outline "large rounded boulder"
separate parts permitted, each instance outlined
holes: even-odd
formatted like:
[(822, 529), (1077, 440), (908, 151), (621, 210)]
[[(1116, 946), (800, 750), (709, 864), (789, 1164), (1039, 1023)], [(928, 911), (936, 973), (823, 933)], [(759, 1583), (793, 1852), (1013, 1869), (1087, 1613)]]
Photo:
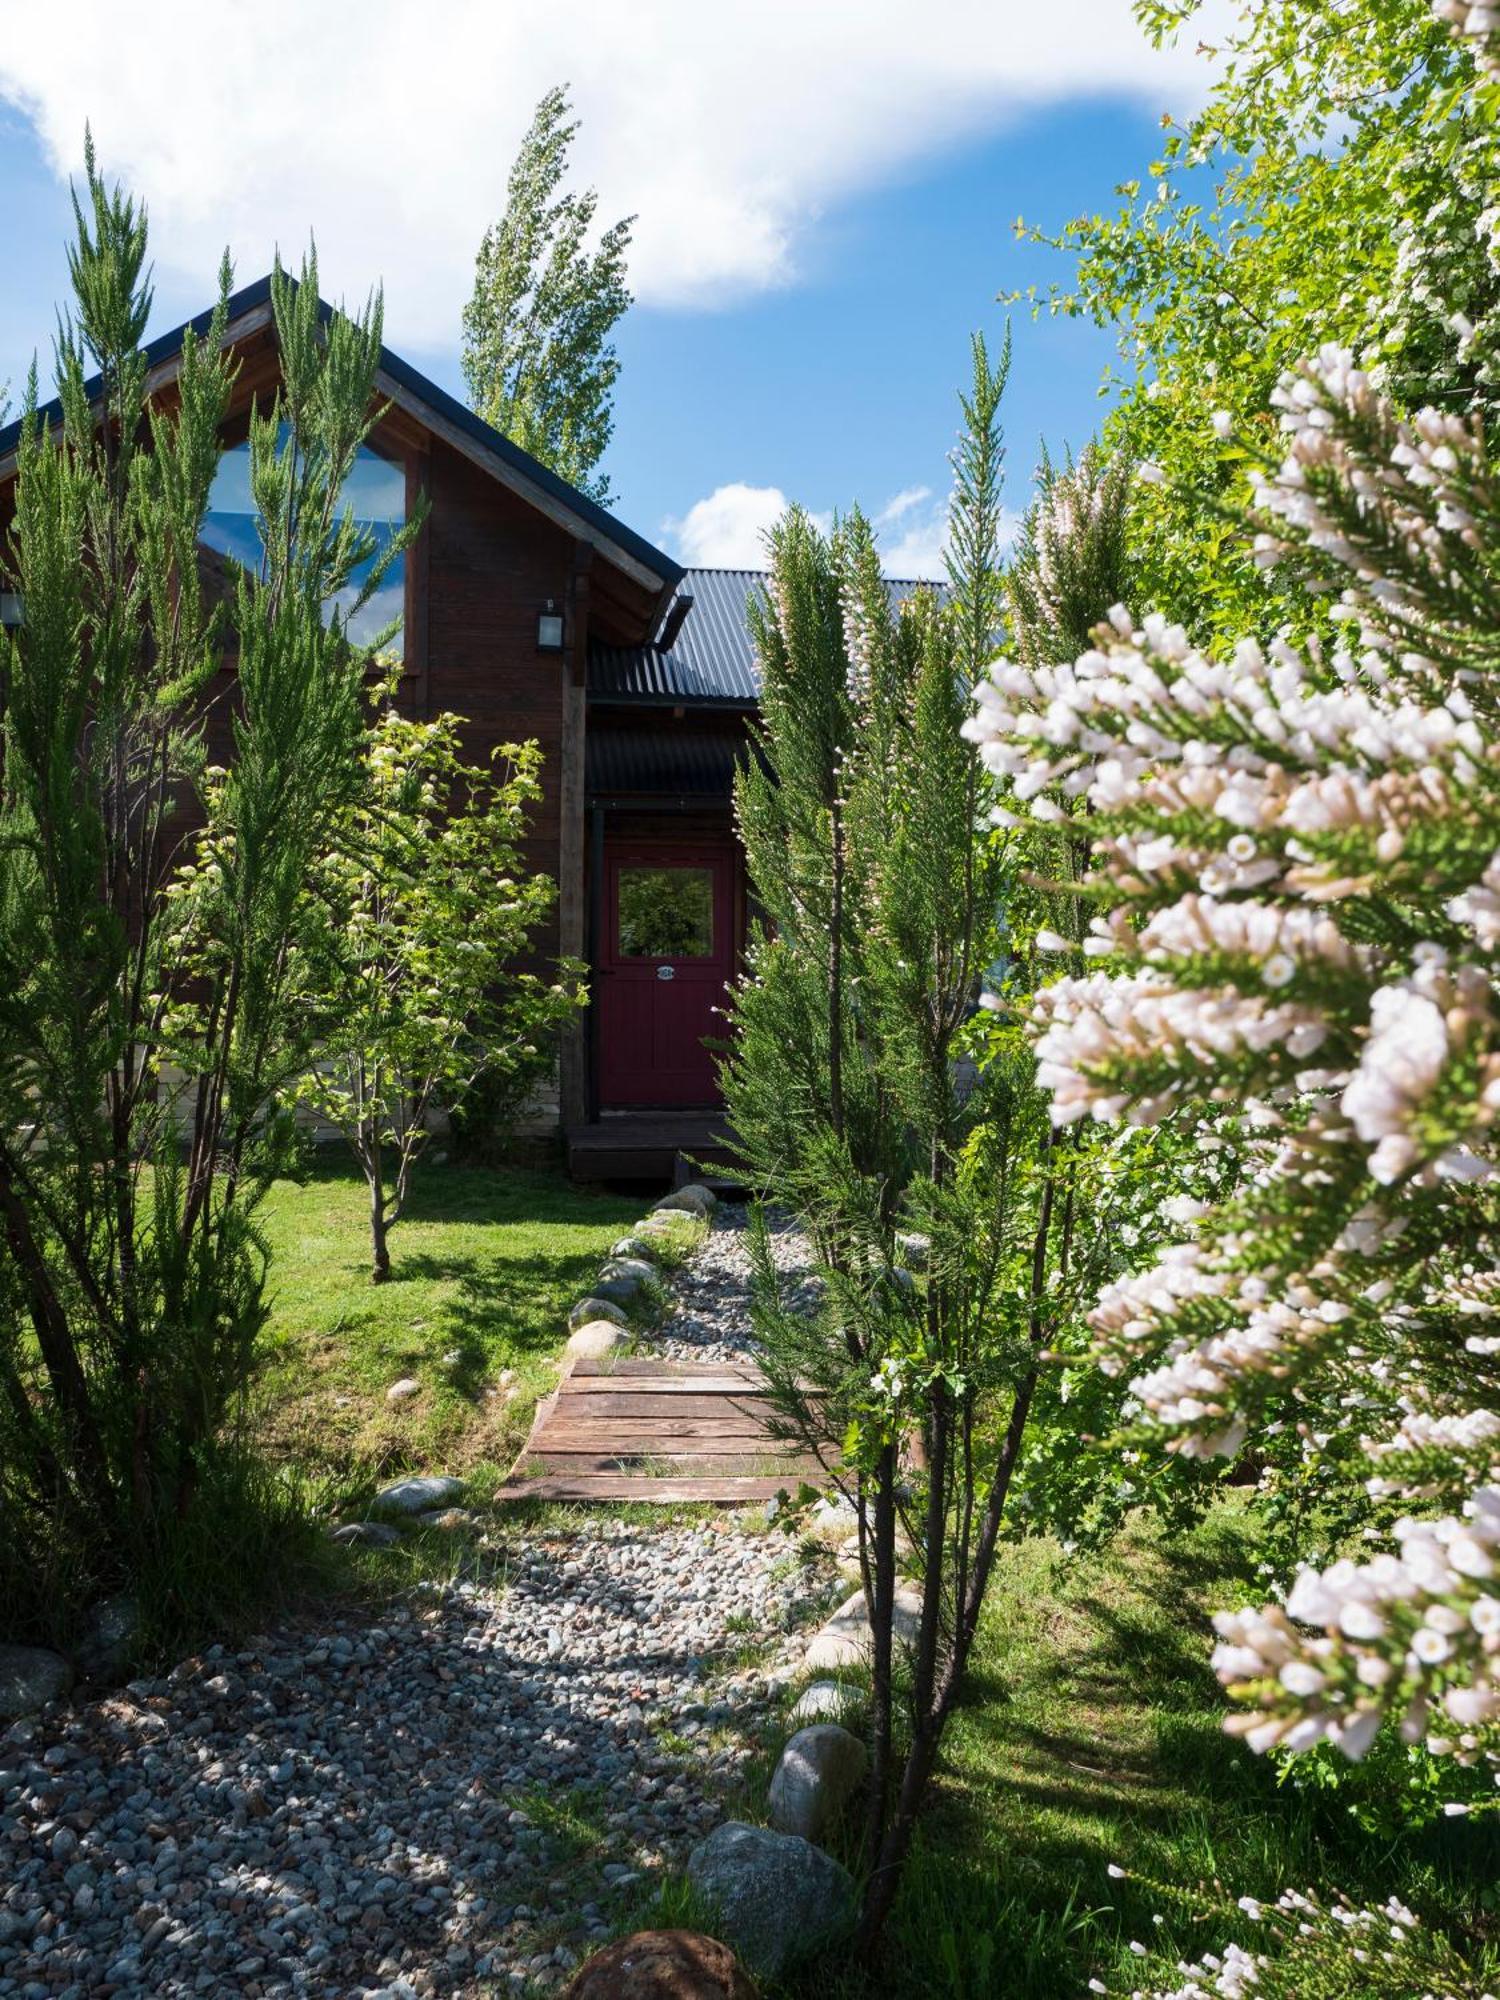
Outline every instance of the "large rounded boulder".
[(795, 1960), (814, 1954), (837, 1938), (853, 1919), (856, 1885), (842, 1865), (803, 1838), (740, 1822), (725, 1822), (690, 1853), (687, 1875), (694, 1890), (717, 1915), (724, 1937), (756, 1973), (773, 1979)]

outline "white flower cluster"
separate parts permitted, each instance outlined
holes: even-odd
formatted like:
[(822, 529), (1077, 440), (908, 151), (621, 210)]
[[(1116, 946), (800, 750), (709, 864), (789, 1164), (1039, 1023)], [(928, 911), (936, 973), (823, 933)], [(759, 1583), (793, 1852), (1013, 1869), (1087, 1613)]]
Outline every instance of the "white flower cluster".
[(1131, 1390), (1153, 1422), (1172, 1433), (1170, 1447), (1189, 1457), (1234, 1456), (1243, 1446), (1249, 1429), (1245, 1419), (1234, 1415), (1244, 1384), (1283, 1372), (1294, 1350), (1319, 1350), (1329, 1346), (1353, 1309), (1337, 1299), (1315, 1299), (1304, 1291), (1300, 1299), (1276, 1299), (1250, 1305), (1243, 1318), (1204, 1342), (1174, 1354), (1164, 1365), (1132, 1379)]
[(1479, 1487), (1460, 1516), (1398, 1522), (1394, 1531), (1399, 1552), (1383, 1553), (1364, 1565), (1343, 1558), (1323, 1571), (1305, 1567), (1282, 1605), (1217, 1614), (1214, 1622), (1221, 1639), (1211, 1662), (1224, 1685), (1244, 1691), (1255, 1706), (1231, 1718), (1230, 1727), (1259, 1752), (1280, 1745), (1296, 1752), (1327, 1738), (1353, 1759), (1364, 1755), (1386, 1715), (1396, 1713), (1408, 1742), (1426, 1737), (1430, 1748), (1472, 1763), (1485, 1747), (1477, 1733), (1500, 1718), (1500, 1686), (1495, 1679), (1500, 1648), (1500, 1600), (1490, 1587), (1500, 1561), (1500, 1487)]
[[(1272, 1988), (1279, 1997), (1302, 1991), (1299, 1972), (1305, 1972), (1307, 1989), (1331, 1990), (1320, 1976), (1339, 1968), (1347, 1979), (1349, 1963), (1368, 1970), (1365, 1977), (1377, 1982), (1367, 1989), (1391, 1995), (1399, 1990), (1434, 2000), (1461, 2000), (1451, 1981), (1459, 1968), (1442, 1937), (1422, 1930), (1414, 1913), (1394, 1897), (1376, 1907), (1358, 1906), (1341, 1897), (1326, 1903), (1313, 1894), (1288, 1890), (1272, 1904), (1241, 1896), (1237, 1907), (1266, 1930), (1269, 1949), (1254, 1952), (1236, 1944), (1191, 1962), (1180, 1960), (1175, 1967), (1176, 1983), (1169, 1987), (1134, 1988), (1129, 2000), (1251, 2000)], [(1103, 1994), (1110, 1990), (1098, 1980), (1090, 1982), (1090, 1991)], [(1357, 1971), (1351, 1991), (1367, 1990)], [(1474, 1992), (1466, 1979), (1464, 1994)]]
[(867, 613), (859, 575), (845, 573), (841, 589), (841, 613), (847, 665), (846, 683), (849, 699), (856, 709), (862, 711), (867, 705), (872, 688), (874, 631)]
[[(1389, 1437), (1363, 1440), (1365, 1455), (1379, 1468), (1366, 1482), (1371, 1498), (1412, 1500), (1430, 1497), (1451, 1479), (1455, 1464), (1472, 1477), (1500, 1484), (1500, 1415), (1488, 1408), (1439, 1414), (1409, 1404), (1395, 1431)], [(1419, 1468), (1438, 1462), (1445, 1477), (1441, 1484), (1424, 1475)]]
[[(1420, 1126), (1457, 1050), (1476, 1041), (1491, 1023), (1491, 977), (1476, 965), (1450, 972), (1441, 962), (1427, 962), (1408, 980), (1379, 988), (1370, 996), (1368, 1033), (1356, 1072), (1343, 1094), (1342, 1108), (1360, 1138), (1373, 1146), (1367, 1169), (1376, 1181), (1389, 1185), (1417, 1165), (1425, 1149)], [(1483, 1054), (1471, 1083), (1465, 1122), (1474, 1136), (1489, 1126), (1500, 1107), (1500, 1055)], [(1428, 1173), (1456, 1179), (1487, 1178), (1492, 1170), (1466, 1143), (1439, 1149), (1427, 1164)]]
[[(1259, 981), (1274, 988), (1289, 985), (1300, 966), (1313, 960), (1339, 970), (1358, 971), (1369, 962), (1369, 954), (1347, 940), (1330, 918), (1318, 911), (1299, 908), (1288, 909), (1250, 898), (1235, 902), (1189, 892), (1177, 902), (1153, 914), (1139, 931), (1139, 951), (1153, 963), (1222, 956), (1247, 959), (1259, 965)], [(1249, 835), (1235, 836), (1229, 845), (1241, 847), (1230, 859), (1253, 860), (1255, 843)], [(1105, 948), (1130, 944), (1109, 933)]]
[[(1052, 1093), (1052, 1121), (1061, 1126), (1086, 1115), (1105, 1122), (1125, 1117), (1133, 1124), (1154, 1124), (1172, 1108), (1182, 1082), (1242, 1055), (1264, 1056), (1279, 1047), (1298, 1063), (1315, 1053), (1326, 1037), (1328, 1025), (1316, 1009), (1296, 1002), (1273, 1003), (1260, 995), (1243, 995), (1228, 986), (1213, 991), (1176, 987), (1162, 975), (1114, 977), (1103, 974), (1059, 980), (1036, 995), (1034, 1021), (1039, 1083)], [(1145, 1091), (1137, 1087), (1138, 1075), (1152, 1079)]]

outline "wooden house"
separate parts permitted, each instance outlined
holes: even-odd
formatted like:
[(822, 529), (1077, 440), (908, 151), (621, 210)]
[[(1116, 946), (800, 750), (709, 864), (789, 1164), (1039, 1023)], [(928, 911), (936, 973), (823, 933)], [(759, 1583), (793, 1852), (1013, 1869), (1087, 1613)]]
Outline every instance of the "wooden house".
[[(746, 934), (746, 878), (732, 823), (732, 780), (756, 705), (756, 674), (745, 609), (761, 579), (750, 571), (691, 571), (562, 480), (388, 349), (377, 380), (383, 413), (346, 497), (378, 538), (425, 492), (431, 508), (422, 532), (370, 611), (373, 628), (402, 615), (400, 704), (417, 717), (451, 710), (467, 719), (468, 750), (479, 758), (503, 741), (535, 738), (544, 753), (543, 798), (533, 821), (529, 861), (558, 882), (555, 920), (538, 950), (582, 958), (590, 968), (590, 1007), (561, 1050), (556, 1091), (541, 1120), (562, 1138), (571, 1170), (583, 1178), (667, 1176), (682, 1153), (711, 1153), (718, 1093), (707, 1039), (723, 1034), (720, 1010)], [(246, 438), (251, 401), (267, 405), (279, 377), (269, 278), (231, 300), (227, 337), (240, 369), (204, 539), (211, 556), (257, 560)], [(148, 351), (151, 389), (169, 397), (185, 327), (157, 339)], [(232, 663), (226, 663), (209, 720), (210, 751), (226, 755)], [(14, 467), (18, 425), (0, 432), (0, 524)]]

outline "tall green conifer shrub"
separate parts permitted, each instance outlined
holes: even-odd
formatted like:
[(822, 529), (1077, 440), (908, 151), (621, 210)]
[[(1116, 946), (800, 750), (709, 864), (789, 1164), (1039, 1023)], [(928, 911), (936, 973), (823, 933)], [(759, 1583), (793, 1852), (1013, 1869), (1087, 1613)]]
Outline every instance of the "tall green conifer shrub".
[[(44, 423), (31, 386), (20, 449), (6, 583), (23, 594), (25, 625), (0, 645), (0, 967), (0, 1514), (0, 1593), (11, 1627), (55, 1632), (92, 1593), (128, 1582), (159, 1586), (198, 1510), (236, 1456), (235, 1425), (266, 1316), (265, 1255), (253, 1212), (290, 1136), (278, 1100), (303, 1063), (297, 1000), (307, 869), (358, 779), (365, 661), (332, 602), (372, 550), (338, 498), (368, 428), (380, 345), (380, 306), (320, 324), (314, 263), (298, 289), (277, 270), (272, 300), (285, 388), (251, 423), (251, 476), (265, 556), (259, 571), (236, 573), (226, 604), (204, 589), (198, 548), (235, 372), (223, 348), (230, 271), (204, 336), (185, 335), (173, 403), (151, 401), (141, 344), (150, 309), (144, 211), (102, 182), (90, 144), (70, 263), (75, 301), (57, 342), (61, 424)], [(233, 767), (206, 771), (201, 711), (226, 648), (237, 661)], [(404, 545), (399, 536), (362, 586), (366, 598)], [(208, 821), (200, 849), (183, 831), (193, 817)]]
[[(954, 588), (947, 600), (928, 589), (893, 611), (869, 525), (856, 512), (827, 539), (796, 509), (772, 532), (769, 595), (756, 630), (764, 680), (760, 765), (745, 770), (738, 788), (739, 817), (762, 919), (734, 1005), (737, 1042), (724, 1074), (730, 1119), (753, 1183), (802, 1218), (814, 1244), (823, 1295), (810, 1317), (780, 1299), (764, 1233), (757, 1241), (755, 1319), (785, 1431), (835, 1466), (859, 1513), (861, 1567), (874, 1637), (864, 1942), (879, 1935), (969, 1651), (1037, 1376), (1042, 1299), (1014, 1281), (1036, 1225), (1046, 1121), (1020, 1063), (994, 1065), (977, 1084), (963, 1060), (982, 973), (998, 952), (1002, 867), (983, 836), (981, 769), (960, 734), (970, 684), (991, 650), (999, 620), (1000, 401), (1008, 356), (994, 367), (978, 341), (953, 526)], [(898, 1591), (916, 1593), (918, 1637), (906, 1658), (895, 1643)], [(913, 1579), (902, 1585), (897, 1546), (907, 1537), (917, 1552)]]

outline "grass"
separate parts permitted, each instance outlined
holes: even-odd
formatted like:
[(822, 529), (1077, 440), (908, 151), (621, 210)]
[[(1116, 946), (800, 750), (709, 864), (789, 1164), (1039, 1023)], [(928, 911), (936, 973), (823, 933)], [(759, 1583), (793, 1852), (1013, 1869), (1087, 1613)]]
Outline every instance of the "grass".
[[(256, 1390), (255, 1434), (268, 1459), (347, 1490), (410, 1469), (463, 1472), (480, 1491), (503, 1473), (524, 1441), (537, 1396), (552, 1386), (569, 1308), (585, 1292), (611, 1246), (641, 1218), (642, 1200), (582, 1190), (556, 1174), (431, 1164), (417, 1175), (408, 1212), (391, 1234), (393, 1277), (381, 1286), (370, 1283), (366, 1186), (352, 1167), (326, 1162), (304, 1182), (277, 1184), (261, 1215), (273, 1254), (268, 1359)], [(385, 1392), (402, 1377), (417, 1380), (420, 1393), (392, 1407)]]
[[(1208, 1666), (1210, 1610), (1255, 1595), (1253, 1526), (1246, 1508), (1231, 1503), (1175, 1542), (1143, 1522), (1102, 1553), (1070, 1559), (1053, 1543), (1036, 1541), (1004, 1549), (965, 1696), (947, 1735), (942, 1762), (888, 1933), (885, 1962), (870, 1976), (851, 1971), (845, 1949), (767, 1994), (767, 2000), (1063, 2000), (1099, 1976), (1118, 1994), (1141, 1983), (1130, 1939), (1152, 1939), (1192, 1958), (1223, 1944), (1228, 1928), (1150, 1886), (1152, 1881), (1271, 1898), (1283, 1887), (1341, 1887), (1359, 1899), (1398, 1894), (1426, 1919), (1446, 1926), (1467, 1946), (1492, 1942), (1499, 1836), (1493, 1822), (1435, 1819), (1414, 1833), (1401, 1816), (1417, 1764), (1398, 1745), (1338, 1778), (1299, 1785), (1222, 1733), (1224, 1702)], [(1240, 1941), (1253, 1943), (1254, 1927), (1242, 1920)], [(1135, 1879), (1111, 1879), (1111, 1862)]]

